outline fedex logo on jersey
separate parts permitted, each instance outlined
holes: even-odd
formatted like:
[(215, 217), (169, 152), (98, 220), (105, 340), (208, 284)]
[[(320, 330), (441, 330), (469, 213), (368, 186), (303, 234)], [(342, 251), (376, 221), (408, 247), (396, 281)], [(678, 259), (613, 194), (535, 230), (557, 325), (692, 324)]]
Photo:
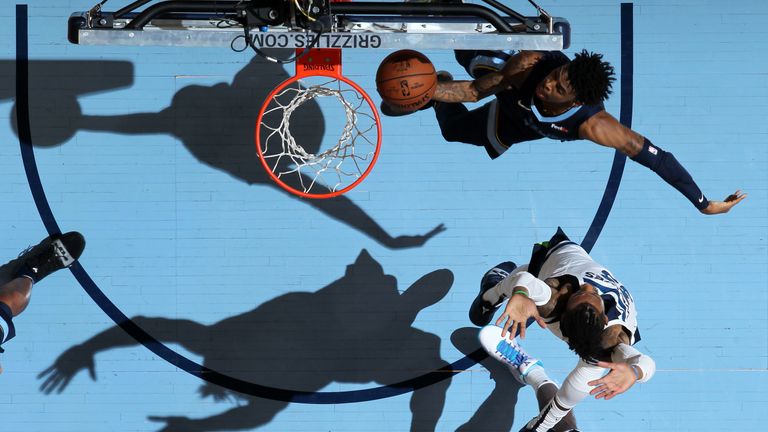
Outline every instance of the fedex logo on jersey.
[(570, 131), (568, 129), (562, 126), (553, 123), (549, 125), (551, 128), (566, 134)]
[(599, 274), (592, 272), (586, 272), (584, 275), (584, 281), (595, 287), (600, 293), (601, 297), (607, 295), (611, 297), (614, 302), (606, 302), (606, 314), (610, 320), (617, 319), (626, 320), (629, 306), (635, 302), (628, 290), (606, 270), (602, 270)]

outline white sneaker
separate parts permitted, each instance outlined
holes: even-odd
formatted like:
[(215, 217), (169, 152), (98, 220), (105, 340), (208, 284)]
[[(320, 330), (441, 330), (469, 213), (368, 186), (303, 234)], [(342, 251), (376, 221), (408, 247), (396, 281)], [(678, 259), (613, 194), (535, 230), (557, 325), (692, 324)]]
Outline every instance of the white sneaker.
[(528, 355), (517, 342), (517, 340), (510, 340), (501, 336), (501, 328), (494, 325), (489, 325), (482, 328), (479, 333), (479, 339), (482, 346), (488, 354), (503, 363), (507, 364), (514, 377), (523, 384), (527, 384), (524, 378), (536, 367), (543, 367), (543, 362)]

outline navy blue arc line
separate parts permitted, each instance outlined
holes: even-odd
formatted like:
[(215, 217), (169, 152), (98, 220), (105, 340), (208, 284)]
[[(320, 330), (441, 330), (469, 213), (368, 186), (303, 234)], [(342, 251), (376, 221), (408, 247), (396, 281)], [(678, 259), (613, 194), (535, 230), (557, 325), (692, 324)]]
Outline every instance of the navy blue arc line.
[[(71, 268), (72, 273), (92, 300), (120, 327), (138, 342), (166, 361), (206, 381), (240, 393), (267, 399), (296, 403), (319, 404), (338, 404), (369, 401), (396, 396), (420, 389), (449, 378), (471, 367), (488, 356), (480, 349), (444, 367), (417, 377), (394, 384), (359, 390), (336, 392), (312, 392), (296, 391), (259, 385), (225, 375), (190, 360), (169, 348), (132, 322), (98, 287), (80, 263), (76, 262)], [(61, 232), (47, 201), (36, 164), (31, 138), (29, 118), (28, 47), (28, 5), (16, 5), (16, 65), (17, 125), (22, 158), (29, 185), (41, 218), (49, 234), (53, 235)], [(619, 170), (614, 162), (603, 201), (589, 231), (596, 240), (610, 211), (613, 198), (606, 204), (606, 196), (615, 196), (623, 171), (623, 162)], [(628, 22), (631, 27), (631, 3), (629, 9), (622, 3), (622, 30)], [(622, 124), (625, 118), (625, 80), (622, 78)], [(631, 49), (631, 45), (622, 44), (622, 50)], [(622, 31), (622, 42), (626, 34)], [(631, 88), (628, 93), (631, 97)]]
[[(620, 123), (631, 129), (633, 98), (633, 3), (621, 3), (621, 61), (620, 84), (621, 88)], [(606, 222), (616, 198), (623, 174), (627, 156), (616, 150), (607, 184), (600, 204), (588, 231), (580, 245), (589, 253), (597, 240)]]

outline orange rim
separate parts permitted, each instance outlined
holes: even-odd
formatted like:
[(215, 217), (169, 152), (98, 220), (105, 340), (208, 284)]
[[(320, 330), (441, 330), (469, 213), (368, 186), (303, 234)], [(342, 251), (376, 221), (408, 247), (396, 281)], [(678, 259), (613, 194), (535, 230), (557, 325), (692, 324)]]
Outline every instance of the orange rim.
[[(298, 75), (285, 80), (270, 93), (263, 104), (257, 119), (255, 138), (257, 151), (261, 164), (271, 179), (288, 192), (305, 198), (318, 199), (323, 199), (332, 198), (343, 194), (349, 191), (358, 185), (366, 178), (373, 168), (378, 158), (381, 145), (382, 133), (380, 117), (374, 103), (370, 97), (362, 88), (352, 81), (336, 72), (315, 71), (312, 73), (307, 73)], [(360, 94), (361, 94), (372, 110), (377, 130), (377, 140), (373, 157), (371, 162), (362, 174), (353, 182), (342, 189), (325, 193), (310, 193), (295, 189), (281, 180), (272, 170), (265, 158), (263, 149), (261, 143), (261, 127), (263, 117), (270, 103), (278, 93), (290, 84), (306, 76), (324, 76), (334, 78), (342, 81), (347, 84)]]

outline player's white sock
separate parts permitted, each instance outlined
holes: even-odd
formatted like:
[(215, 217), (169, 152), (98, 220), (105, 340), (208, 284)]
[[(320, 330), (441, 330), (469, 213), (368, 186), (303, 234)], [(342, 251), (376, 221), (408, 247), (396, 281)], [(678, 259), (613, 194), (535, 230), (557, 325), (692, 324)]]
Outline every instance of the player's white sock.
[(545, 369), (541, 366), (535, 366), (529, 371), (525, 377), (525, 383), (533, 387), (534, 391), (538, 391), (541, 386), (547, 383), (551, 383), (557, 385), (547, 376)]
[(538, 416), (531, 420), (526, 426), (526, 430), (540, 432), (544, 432), (548, 431), (552, 428), (564, 417), (571, 411), (572, 407), (568, 407), (562, 406), (562, 402), (559, 402), (556, 395), (541, 411)]

